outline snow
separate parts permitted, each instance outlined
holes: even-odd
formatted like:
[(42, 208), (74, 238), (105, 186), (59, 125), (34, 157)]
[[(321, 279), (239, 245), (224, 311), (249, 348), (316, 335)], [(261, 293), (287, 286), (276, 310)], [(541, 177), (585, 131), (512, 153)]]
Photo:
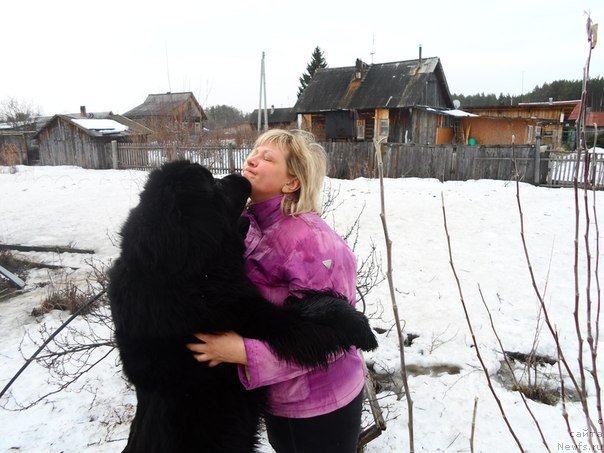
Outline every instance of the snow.
[(93, 130), (105, 135), (106, 134), (112, 134), (122, 132), (128, 130), (128, 126), (122, 124), (114, 120), (108, 119), (73, 119), (72, 121), (84, 128), (89, 130)]
[(438, 112), (436, 113), (457, 117), (478, 117), (479, 115), (468, 112), (458, 109), (442, 110), (444, 109), (436, 109), (429, 107), (425, 110), (431, 111)]
[[(507, 391), (495, 377), (502, 358), (478, 290), (484, 295), (505, 350), (528, 353), (533, 346), (539, 310), (522, 248), (515, 182), (486, 180), (442, 183), (432, 179), (385, 179), (387, 222), (393, 246), (393, 271), (398, 307), (407, 332), (419, 335), (405, 351), (407, 366), (419, 372), (408, 379), (414, 404), (415, 447), (417, 452), (470, 452), (470, 436), (474, 399), (478, 398), (474, 445), (476, 453), (518, 451), (488, 387), (475, 352), (450, 264), (443, 222), (441, 195), (445, 204), (454, 262), (479, 348), (511, 425), (528, 453), (546, 450), (517, 392)], [(107, 263), (118, 254), (116, 234), (131, 208), (136, 205), (148, 173), (137, 171), (115, 170), (86, 170), (76, 167), (17, 167), (14, 173), (0, 166), (0, 242), (34, 245), (65, 245), (95, 250), (94, 260)], [(27, 404), (55, 387), (47, 369), (34, 362), (14, 384), (0, 409), (0, 451), (45, 452), (114, 452), (124, 447), (136, 400), (121, 375), (115, 351), (69, 389), (53, 395), (25, 411), (14, 410), (18, 403)], [(519, 185), (528, 248), (536, 278), (572, 369), (577, 372), (577, 340), (572, 313), (574, 304), (574, 190)], [(29, 314), (49, 292), (45, 281), (67, 279), (84, 286), (90, 254), (23, 253), (34, 261), (77, 267), (63, 271), (34, 270), (27, 275), (28, 291), (0, 304), (0, 388), (4, 386), (25, 361), (19, 350), (27, 357), (34, 351), (43, 325), (52, 332), (69, 314), (58, 310), (36, 319)], [(326, 214), (327, 221), (343, 234), (350, 228), (363, 208), (355, 252), (362, 263), (374, 243), (386, 271), (386, 254), (380, 218), (379, 180), (368, 179), (344, 180), (330, 179), (326, 184), (337, 196), (334, 210)], [(387, 281), (382, 281), (365, 299), (372, 326), (383, 329), (378, 350), (364, 356), (377, 372), (400, 370), (400, 361)], [(391, 391), (378, 394), (387, 422), (387, 430), (368, 445), (367, 452), (408, 452), (406, 398), (397, 399)], [(563, 421), (561, 405), (549, 406), (528, 400), (553, 451), (569, 450), (573, 444)], [(586, 445), (584, 418), (577, 402), (567, 405), (576, 440)], [(579, 257), (581, 304), (585, 299), (584, 214), (580, 214)], [(536, 352), (555, 357), (555, 345), (546, 327), (541, 326)], [(596, 257), (594, 212), (590, 212), (591, 254)], [(88, 323), (80, 317), (72, 324), (85, 333)], [(595, 408), (595, 388), (588, 380), (589, 401)], [(601, 193), (596, 194), (595, 206), (600, 213), (604, 210)], [(589, 208), (595, 203), (590, 192), (586, 198)], [(579, 198), (581, 210), (584, 202), (582, 192)], [(262, 452), (272, 451), (264, 444)]]

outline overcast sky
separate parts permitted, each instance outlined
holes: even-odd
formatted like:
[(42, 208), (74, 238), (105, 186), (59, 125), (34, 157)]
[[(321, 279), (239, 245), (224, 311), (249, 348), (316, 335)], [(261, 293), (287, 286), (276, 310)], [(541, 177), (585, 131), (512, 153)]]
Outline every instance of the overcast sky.
[[(588, 51), (585, 27), (587, 10), (594, 21), (604, 24), (604, 0), (596, 0), (416, 1), (390, 0), (377, 2), (313, 0), (290, 2), (286, 0), (158, 1), (107, 0), (99, 1), (77, 0), (4, 0), (0, 9), (2, 33), (0, 76), (0, 101), (10, 97), (31, 103), (44, 114), (77, 112), (82, 104), (90, 112), (111, 110), (115, 113), (122, 113), (142, 103), (149, 93), (192, 91), (203, 106), (227, 104), (248, 112), (258, 107), (261, 54), (266, 53), (267, 102), (279, 108), (295, 104), (299, 77), (303, 73), (315, 46), (322, 47), (330, 67), (353, 66), (357, 57), (366, 62), (383, 63), (417, 58), (419, 45), (423, 45), (423, 57), (439, 56), (452, 93), (473, 94), (478, 92), (519, 95), (542, 83), (560, 79), (581, 79)], [(591, 76), (604, 76), (604, 28), (602, 24), (599, 44), (594, 50), (591, 65)]]

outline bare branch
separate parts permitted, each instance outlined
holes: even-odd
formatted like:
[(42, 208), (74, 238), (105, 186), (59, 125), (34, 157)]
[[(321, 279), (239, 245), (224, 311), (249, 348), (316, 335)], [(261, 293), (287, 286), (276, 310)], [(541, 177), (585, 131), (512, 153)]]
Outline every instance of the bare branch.
[[(501, 340), (496, 329), (492, 316), (479, 284), (478, 288), (482, 302), (487, 312), (492, 330), (497, 340), (506, 365), (510, 371), (515, 387), (517, 388), (522, 400), (534, 423), (541, 437), (543, 443), (548, 452), (552, 452), (551, 451), (543, 433), (540, 425), (538, 421), (530, 408), (522, 391), (520, 391), (520, 386), (518, 380), (517, 380), (512, 366), (509, 361)], [(534, 354), (534, 348), (531, 352)]]
[(397, 328), (401, 365), (401, 374), (407, 399), (408, 415), (408, 428), (410, 448), (410, 453), (414, 453), (413, 403), (408, 384), (408, 379), (405, 360), (404, 341), (404, 334), (398, 311), (392, 273), (392, 242), (389, 236), (386, 218), (383, 176), (384, 172), (381, 151), (381, 143), (384, 139), (374, 142), (380, 185), (381, 212), (380, 217), (382, 224), (386, 244), (387, 256), (387, 277), (395, 320)]
[(460, 281), (454, 264), (451, 243), (447, 223), (446, 209), (445, 207), (444, 196), (441, 192), (441, 199), (444, 225), (447, 241), (449, 256), (449, 261), (457, 286), (461, 303), (471, 335), (474, 346), (475, 352), (480, 363), (487, 381), (488, 386), (499, 408), (501, 414), (510, 432), (521, 452), (525, 451), (520, 441), (514, 431), (507, 417), (506, 413), (498, 396), (493, 386), (487, 367), (483, 360), (474, 332), (471, 320), (467, 308)]

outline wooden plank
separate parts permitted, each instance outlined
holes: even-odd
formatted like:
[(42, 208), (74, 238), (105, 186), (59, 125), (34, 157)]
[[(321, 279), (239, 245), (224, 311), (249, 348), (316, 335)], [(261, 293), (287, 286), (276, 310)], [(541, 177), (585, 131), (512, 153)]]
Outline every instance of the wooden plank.
[(19, 289), (21, 289), (25, 287), (25, 282), (19, 277), (11, 272), (7, 269), (0, 265), (0, 274), (4, 275), (7, 278)]
[(0, 244), (0, 250), (12, 250), (28, 252), (30, 251), (39, 252), (72, 253), (89, 254), (93, 254), (96, 252), (94, 250), (84, 249), (78, 249), (69, 247), (59, 246), (29, 246), (17, 244)]

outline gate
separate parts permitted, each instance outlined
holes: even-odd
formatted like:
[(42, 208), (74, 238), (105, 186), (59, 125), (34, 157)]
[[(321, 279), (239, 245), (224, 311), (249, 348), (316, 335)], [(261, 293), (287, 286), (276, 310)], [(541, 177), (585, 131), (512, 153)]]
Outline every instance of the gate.
[(585, 156), (581, 156), (581, 160), (577, 163), (577, 152), (569, 154), (557, 154), (551, 153), (548, 159), (549, 161), (547, 179), (547, 185), (554, 187), (564, 187), (573, 186), (575, 173), (578, 170), (577, 178), (578, 184), (582, 185), (586, 182), (590, 186), (600, 189), (604, 188), (604, 155), (591, 153), (587, 155), (587, 164), (588, 168), (587, 177), (587, 182), (585, 176)]

